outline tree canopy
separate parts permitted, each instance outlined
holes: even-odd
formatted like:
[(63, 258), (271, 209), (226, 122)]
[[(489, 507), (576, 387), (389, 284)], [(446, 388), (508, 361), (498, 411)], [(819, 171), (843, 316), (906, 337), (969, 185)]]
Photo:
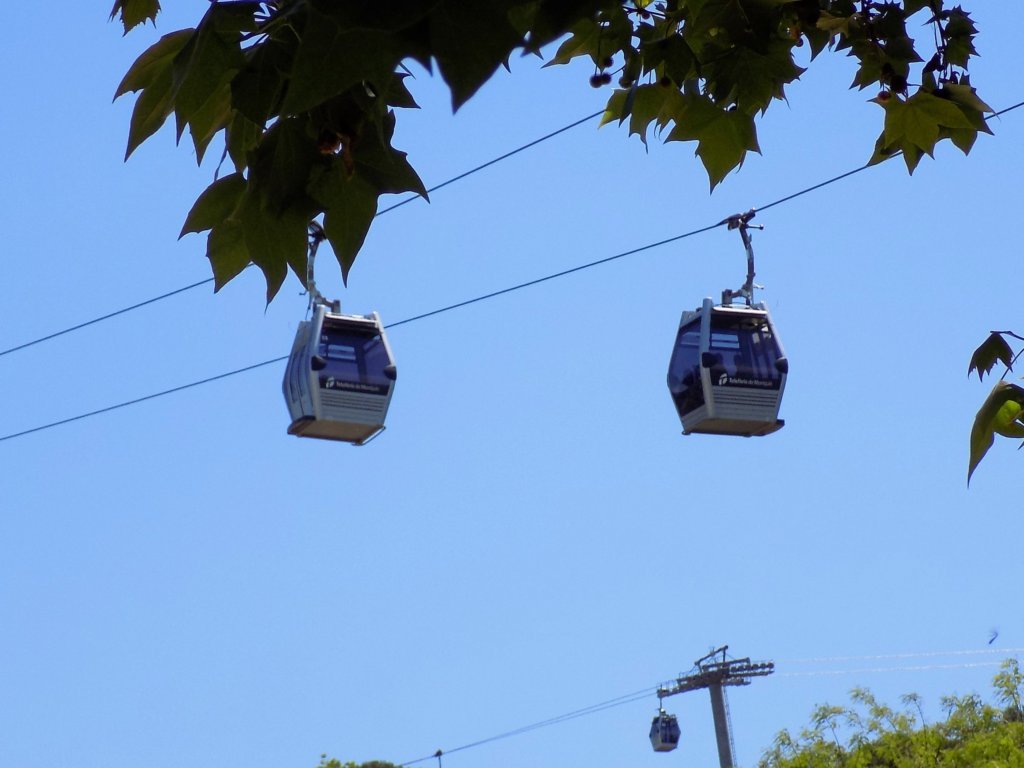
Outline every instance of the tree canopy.
[(993, 687), (998, 706), (984, 702), (978, 695), (949, 696), (942, 699), (945, 719), (932, 723), (926, 722), (920, 697), (912, 693), (902, 697), (903, 709), (896, 710), (880, 702), (866, 689), (856, 689), (851, 693), (852, 707), (821, 705), (812, 713), (811, 725), (796, 736), (784, 730), (776, 737), (774, 745), (762, 755), (759, 768), (866, 768), (877, 766), (892, 768), (950, 768), (968, 766), (1019, 766), (1024, 764), (1024, 711), (1022, 707), (1024, 676), (1016, 659), (1008, 659), (994, 678)]
[[(976, 30), (968, 12), (939, 0), (503, 0), (467, 6), (454, 0), (385, 3), (316, 0), (213, 0), (196, 27), (172, 31), (142, 53), (117, 88), (116, 96), (138, 92), (130, 124), (126, 158), (173, 114), (178, 141), (188, 128), (199, 163), (216, 136), (224, 138), (220, 169), (229, 159), (234, 172), (216, 177), (188, 212), (181, 234), (207, 232), (207, 253), (218, 290), (251, 263), (263, 270), (270, 302), (291, 270), (305, 284), (307, 230), (312, 221), (320, 221), (346, 281), (384, 193), (428, 193), (405, 154), (392, 145), (397, 109), (417, 107), (406, 83), (413, 63), (441, 75), (457, 111), (515, 53), (542, 55), (549, 44), (562, 40), (548, 65), (584, 58), (594, 63), (589, 85), (599, 88), (614, 82), (602, 123), (618, 122), (646, 142), (653, 128), (664, 140), (694, 142), (713, 189), (753, 151), (759, 151), (755, 122), (804, 70), (796, 61), (797, 49), (805, 48), (805, 64), (826, 50), (846, 53), (860, 63), (851, 87), (878, 89), (873, 101), (882, 109), (882, 129), (866, 159), (872, 164), (900, 154), (910, 171), (944, 139), (968, 153), (991, 110), (976, 94), (968, 74)], [(158, 17), (160, 0), (115, 0), (112, 13), (128, 31)], [(919, 13), (926, 32), (914, 40), (907, 31), (908, 21)]]

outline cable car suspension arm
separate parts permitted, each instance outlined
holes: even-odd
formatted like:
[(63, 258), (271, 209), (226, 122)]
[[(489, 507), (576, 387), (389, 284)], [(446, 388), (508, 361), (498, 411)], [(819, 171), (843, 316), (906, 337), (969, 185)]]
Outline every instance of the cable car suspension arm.
[(762, 225), (750, 225), (750, 220), (757, 214), (753, 208), (745, 213), (736, 214), (720, 222), (727, 224), (729, 229), (738, 229), (740, 233), (747, 255), (747, 272), (746, 281), (740, 289), (736, 290), (725, 289), (722, 294), (722, 305), (731, 305), (733, 298), (742, 298), (749, 307), (753, 302), (753, 292), (755, 288), (763, 287), (754, 283), (755, 272), (754, 265), (754, 257), (751, 238), (747, 230), (752, 228), (764, 230)]
[(323, 304), (336, 313), (340, 312), (340, 301), (329, 301), (320, 293), (316, 286), (314, 276), (314, 262), (319, 245), (326, 239), (326, 235), (321, 225), (315, 221), (311, 221), (308, 228), (309, 238), (306, 278), (307, 289), (310, 299), (309, 305), (311, 309), (319, 304)]

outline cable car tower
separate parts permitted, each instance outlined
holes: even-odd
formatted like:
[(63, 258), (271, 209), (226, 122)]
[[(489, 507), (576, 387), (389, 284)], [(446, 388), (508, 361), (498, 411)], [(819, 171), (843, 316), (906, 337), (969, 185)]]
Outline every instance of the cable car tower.
[(657, 689), (659, 700), (659, 714), (652, 725), (651, 738), (655, 751), (669, 751), (675, 748), (679, 738), (679, 731), (675, 716), (666, 714), (661, 704), (664, 698), (678, 694), (706, 688), (710, 694), (720, 764), (720, 768), (734, 768), (734, 751), (724, 687), (749, 685), (752, 678), (770, 675), (774, 672), (774, 662), (751, 662), (750, 658), (726, 659), (727, 645), (714, 650), (694, 663), (694, 671), (687, 675), (678, 677), (673, 685)]

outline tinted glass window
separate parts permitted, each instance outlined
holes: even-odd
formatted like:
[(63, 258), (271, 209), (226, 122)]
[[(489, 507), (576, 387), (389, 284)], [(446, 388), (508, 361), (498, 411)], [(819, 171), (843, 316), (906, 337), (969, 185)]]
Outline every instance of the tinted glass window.
[(384, 374), (384, 369), (390, 362), (381, 336), (371, 329), (332, 328), (325, 322), (317, 352), (326, 361), (326, 366), (319, 373), (321, 387), (383, 393), (387, 391), (391, 381)]
[(779, 350), (766, 319), (762, 316), (748, 316), (715, 312), (712, 316), (712, 330), (709, 350), (715, 357), (715, 364), (712, 368), (711, 375), (714, 384), (719, 385), (778, 388), (782, 377), (774, 365), (779, 356)]
[(668, 385), (680, 416), (691, 411), (704, 403), (704, 399), (700, 371), (700, 318), (680, 327), (670, 363), (668, 377)]

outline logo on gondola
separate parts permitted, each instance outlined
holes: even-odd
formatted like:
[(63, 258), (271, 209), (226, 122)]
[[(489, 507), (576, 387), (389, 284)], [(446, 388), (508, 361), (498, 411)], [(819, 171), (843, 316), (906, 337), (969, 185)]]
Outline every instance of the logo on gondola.
[(721, 386), (727, 384), (729, 381), (729, 375), (726, 373), (722, 373), (718, 380), (718, 385)]
[(370, 383), (357, 382), (349, 381), (331, 376), (321, 376), (319, 380), (321, 389), (332, 390), (342, 390), (350, 392), (386, 395), (388, 391), (388, 386)]

